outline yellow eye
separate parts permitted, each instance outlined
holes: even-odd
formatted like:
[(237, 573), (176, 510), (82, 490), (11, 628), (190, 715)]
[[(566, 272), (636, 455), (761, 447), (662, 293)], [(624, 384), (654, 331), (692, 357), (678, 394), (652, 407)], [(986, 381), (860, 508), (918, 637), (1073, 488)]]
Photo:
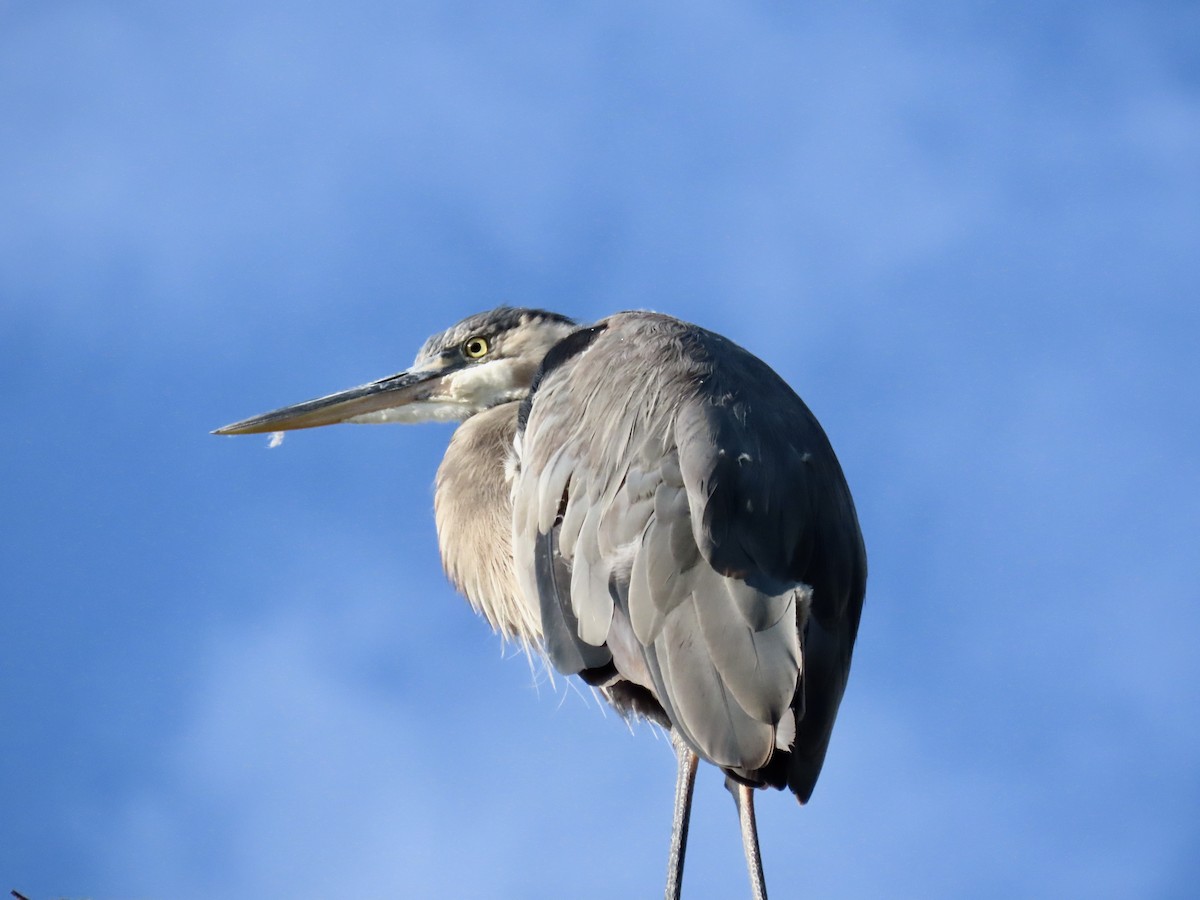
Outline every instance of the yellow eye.
[(486, 339), (480, 336), (476, 336), (465, 341), (462, 347), (463, 352), (469, 359), (479, 359), (485, 356), (489, 351), (489, 345)]

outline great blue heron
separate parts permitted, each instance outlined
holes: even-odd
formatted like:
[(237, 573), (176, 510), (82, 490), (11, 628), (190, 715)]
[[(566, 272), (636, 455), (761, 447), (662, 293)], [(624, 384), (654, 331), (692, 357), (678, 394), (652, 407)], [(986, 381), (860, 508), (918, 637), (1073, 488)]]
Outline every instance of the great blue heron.
[(426, 341), (409, 370), (387, 378), (225, 426), (217, 434), (267, 433), (347, 422), (459, 421), (436, 478), (435, 515), (442, 560), (450, 580), (497, 631), (540, 652), (564, 675), (578, 675), (624, 715), (648, 718), (669, 731), (677, 753), (678, 776), (666, 895), (679, 897), (697, 757), (721, 767), (736, 802), (753, 893), (766, 897), (753, 810), (754, 787), (790, 788), (802, 805), (809, 799), (823, 762), (849, 671), (865, 588), (865, 551), (850, 492), (831, 446), (815, 417), (785, 382), (762, 361), (716, 333), (651, 312), (623, 312), (584, 328), (562, 315), (539, 310), (500, 308), (470, 317)]

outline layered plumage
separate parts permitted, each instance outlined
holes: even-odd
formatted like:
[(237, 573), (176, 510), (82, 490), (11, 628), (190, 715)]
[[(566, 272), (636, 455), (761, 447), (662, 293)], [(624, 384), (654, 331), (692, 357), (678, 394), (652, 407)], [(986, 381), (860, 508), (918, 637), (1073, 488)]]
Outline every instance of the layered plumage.
[(666, 720), (700, 756), (753, 784), (787, 785), (806, 802), (817, 777), (847, 677), (865, 586), (865, 554), (849, 491), (827, 438), (807, 407), (768, 366), (724, 338), (665, 316), (626, 312), (602, 321), (546, 364), (526, 404), (513, 497), (513, 559), (523, 597), (537, 598), (547, 654), (558, 669), (604, 686), (619, 706), (627, 696), (646, 709), (644, 690), (658, 703)]

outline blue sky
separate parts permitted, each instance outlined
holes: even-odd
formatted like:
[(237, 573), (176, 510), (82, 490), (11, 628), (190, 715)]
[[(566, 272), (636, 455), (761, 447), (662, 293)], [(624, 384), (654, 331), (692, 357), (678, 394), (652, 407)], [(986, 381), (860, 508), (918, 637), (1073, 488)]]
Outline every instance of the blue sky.
[[(34, 897), (484, 896), (509, 898), (645, 896), (662, 888), (674, 773), (668, 742), (601, 711), (588, 692), (536, 673), (485, 629), (440, 575), (430, 488), (448, 428), (336, 428), (292, 435), (281, 447), (208, 435), (218, 424), (404, 369), (428, 333), (496, 303), (550, 307), (588, 321), (621, 308), (658, 308), (724, 333), (776, 366), (825, 423), (855, 492), (872, 566), (854, 672), (821, 784), (804, 810), (784, 794), (759, 795), (766, 875), (776, 894), (818, 897), (1188, 897), (1200, 876), (1199, 462), (1200, 14), (1192, 3), (545, 3), (11, 2), (0, 2), (0, 467), (0, 637), (0, 885)], [(746, 889), (732, 806), (715, 771), (701, 771), (685, 888), (689, 897), (742, 896)]]

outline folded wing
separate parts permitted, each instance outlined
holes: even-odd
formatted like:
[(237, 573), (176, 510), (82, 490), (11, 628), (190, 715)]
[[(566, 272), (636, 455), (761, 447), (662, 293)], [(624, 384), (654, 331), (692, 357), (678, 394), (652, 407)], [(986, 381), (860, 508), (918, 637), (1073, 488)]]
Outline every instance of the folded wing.
[(824, 433), (806, 406), (768, 366), (722, 337), (670, 318), (648, 313), (625, 313), (609, 318), (550, 354), (520, 420), (519, 467), (513, 487), (515, 562), (521, 590), (541, 616), (548, 656), (560, 671), (603, 684), (621, 680), (649, 692), (677, 732), (702, 756), (747, 781), (789, 785), (805, 801), (819, 772), (848, 671), (865, 585), (865, 555), (849, 491)]

